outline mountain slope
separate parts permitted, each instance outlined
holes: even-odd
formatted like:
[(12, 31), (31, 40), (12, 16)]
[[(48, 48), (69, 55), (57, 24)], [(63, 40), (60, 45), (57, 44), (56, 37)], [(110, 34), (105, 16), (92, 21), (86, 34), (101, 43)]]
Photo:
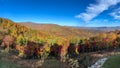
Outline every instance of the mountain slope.
[(105, 31), (111, 31), (120, 30), (120, 27), (118, 26), (114, 26), (116, 27), (75, 27), (78, 28), (82, 28), (92, 30)]
[(95, 35), (96, 35), (101, 32), (98, 31), (85, 29), (81, 28), (77, 28), (66, 26), (62, 26), (54, 24), (39, 24), (28, 22), (26, 23), (21, 23), (21, 24), (31, 28), (39, 31), (43, 31), (58, 35), (59, 36), (65, 36), (63, 37), (68, 36), (81, 37), (81, 38), (84, 37), (89, 37)]

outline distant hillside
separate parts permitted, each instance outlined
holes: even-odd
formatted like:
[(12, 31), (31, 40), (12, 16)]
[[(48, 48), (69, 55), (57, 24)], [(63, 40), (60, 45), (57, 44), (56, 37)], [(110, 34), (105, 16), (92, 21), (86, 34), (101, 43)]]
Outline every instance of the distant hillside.
[(36, 30), (40, 31), (44, 31), (54, 34), (61, 36), (67, 37), (65, 36), (70, 36), (79, 37), (77, 36), (82, 37), (88, 37), (96, 35), (99, 33), (100, 33), (100, 31), (92, 30), (85, 29), (81, 28), (77, 28), (66, 26), (62, 26), (54, 24), (38, 24), (30, 22), (25, 22), (27, 23), (21, 23), (21, 24)]
[(106, 31), (111, 31), (120, 30), (120, 27), (118, 26), (114, 27), (75, 27), (78, 28), (82, 28), (86, 29), (93, 30)]

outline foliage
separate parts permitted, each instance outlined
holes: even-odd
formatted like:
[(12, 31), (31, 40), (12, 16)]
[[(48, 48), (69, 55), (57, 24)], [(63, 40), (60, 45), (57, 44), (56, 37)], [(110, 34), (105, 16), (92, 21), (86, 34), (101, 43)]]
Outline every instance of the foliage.
[[(92, 52), (106, 50), (115, 49), (120, 47), (120, 31), (110, 32), (104, 32), (100, 33), (92, 32), (88, 30), (76, 29), (77, 28), (63, 27), (61, 28), (60, 26), (56, 25), (49, 26), (47, 27), (43, 27), (44, 25), (40, 28), (37, 30), (27, 27), (22, 24), (19, 24), (12, 21), (8, 19), (2, 18), (0, 18), (0, 46), (5, 48), (5, 50), (8, 50), (12, 48), (17, 50), (18, 51), (19, 51), (18, 55), (21, 57), (30, 58), (28, 59), (34, 58), (38, 58), (47, 59), (48, 56), (51, 55), (57, 58), (61, 58), (59, 59), (63, 62), (66, 62), (67, 58), (67, 54), (68, 55), (70, 59), (71, 58), (73, 59), (74, 57), (79, 55), (82, 53), (88, 52)], [(73, 67), (76, 66), (77, 68), (78, 61), (76, 60), (70, 60), (70, 65), (72, 62)], [(87, 61), (85, 61), (84, 61), (84, 65), (88, 66), (87, 65)], [(88, 57), (86, 57), (85, 60), (87, 60)]]

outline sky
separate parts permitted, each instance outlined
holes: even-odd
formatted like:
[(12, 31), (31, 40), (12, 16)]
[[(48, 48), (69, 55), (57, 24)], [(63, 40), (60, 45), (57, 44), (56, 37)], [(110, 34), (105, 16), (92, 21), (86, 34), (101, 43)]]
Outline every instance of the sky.
[(69, 26), (73, 26), (90, 27), (101, 27), (108, 26), (106, 27), (116, 26), (120, 26), (120, 0), (0, 0), (0, 17), (7, 18), (12, 20), (16, 22), (30, 22), (50, 24), (55, 24)]

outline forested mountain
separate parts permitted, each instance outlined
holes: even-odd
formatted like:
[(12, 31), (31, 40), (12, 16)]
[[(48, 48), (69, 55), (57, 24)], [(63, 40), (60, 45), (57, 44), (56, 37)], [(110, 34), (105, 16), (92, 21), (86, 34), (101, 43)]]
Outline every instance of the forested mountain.
[(81, 28), (86, 29), (89, 30), (87, 29), (91, 30), (104, 31), (108, 32), (111, 31), (120, 30), (120, 27), (118, 26), (114, 26), (116, 27), (75, 27), (77, 28)]
[(16, 23), (8, 19), (2, 18), (0, 18), (0, 31), (2, 35), (3, 33), (3, 37), (5, 35), (9, 35), (14, 37), (15, 39), (16, 37), (16, 41), (20, 43), (21, 42), (25, 43), (24, 42), (25, 40), (29, 41), (40, 42), (38, 43), (43, 42), (56, 43), (54, 42), (60, 43), (64, 43), (65, 39), (66, 40), (73, 42), (74, 42), (74, 43), (79, 41), (79, 39), (84, 38), (86, 38), (94, 36), (99, 34), (101, 32), (89, 30), (84, 29), (80, 29), (66, 26), (62, 26), (53, 24), (42, 24), (26, 23)]
[[(62, 26), (54, 24), (44, 24), (26, 23), (16, 23), (8, 19), (2, 18), (0, 18), (0, 49), (2, 49), (9, 53), (13, 50), (14, 50), (16, 55), (22, 59), (22, 58), (29, 59), (33, 58), (35, 59), (39, 59), (42, 61), (43, 61), (40, 66), (41, 66), (48, 57), (51, 56), (57, 59), (60, 58), (58, 59), (62, 62), (67, 62), (69, 66), (69, 63), (70, 65), (72, 61), (69, 62), (68, 60), (69, 60), (72, 58), (73, 61), (76, 61), (75, 66), (76, 66), (75, 68), (79, 67), (80, 62), (82, 62), (83, 64), (84, 61), (79, 60), (81, 53), (90, 52), (102, 51), (105, 50), (119, 48), (120, 46), (120, 32), (119, 30), (107, 32), (102, 31), (92, 30), (82, 28), (78, 28), (67, 26)], [(29, 68), (32, 66), (30, 65), (28, 68)], [(85, 66), (84, 64), (82, 65)], [(83, 67), (85, 68), (87, 67)], [(76, 58), (77, 57), (79, 58)]]
[(23, 23), (19, 23), (25, 26), (29, 27), (36, 30), (41, 31), (50, 32), (48, 33), (54, 34), (60, 36), (66, 37), (67, 36), (79, 37), (83, 38), (84, 37), (90, 37), (96, 35), (102, 31), (90, 30), (82, 28), (76, 28), (68, 26), (62, 26), (55, 24), (38, 24), (30, 22), (25, 22)]

